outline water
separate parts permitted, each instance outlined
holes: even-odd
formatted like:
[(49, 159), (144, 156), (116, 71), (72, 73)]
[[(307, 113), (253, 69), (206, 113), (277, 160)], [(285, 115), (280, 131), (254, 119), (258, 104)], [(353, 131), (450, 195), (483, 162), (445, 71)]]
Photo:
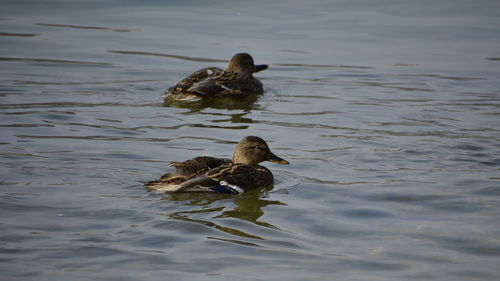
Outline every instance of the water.
[[(259, 1), (180, 1), (53, 1), (3, 1), (0, 5), (0, 141), (1, 169), (0, 267), (3, 280), (423, 280), (499, 280), (500, 253), (500, 146), (499, 142), (500, 6), (499, 1), (306, 1), (277, 2)], [(275, 174), (275, 186), (271, 190), (234, 196), (216, 195), (151, 195), (141, 186), (169, 169), (168, 163), (201, 155), (230, 156), (236, 142), (245, 135), (257, 135), (265, 139), (275, 153), (292, 162), (287, 166), (265, 163)], [(163, 90), (194, 70), (208, 66), (224, 67), (226, 60), (239, 51), (251, 52), (257, 64), (268, 63), (271, 68), (257, 75), (265, 87), (265, 94), (257, 99), (234, 104), (163, 105), (160, 96)]]

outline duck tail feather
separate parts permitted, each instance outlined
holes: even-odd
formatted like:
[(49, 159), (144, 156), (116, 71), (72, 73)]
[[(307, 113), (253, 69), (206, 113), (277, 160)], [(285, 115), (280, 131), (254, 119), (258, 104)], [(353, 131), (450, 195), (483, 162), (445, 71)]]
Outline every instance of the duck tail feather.
[(154, 185), (150, 185), (146, 186), (150, 189), (150, 192), (155, 193), (174, 193), (178, 191), (182, 188), (182, 186), (177, 184), (156, 184)]

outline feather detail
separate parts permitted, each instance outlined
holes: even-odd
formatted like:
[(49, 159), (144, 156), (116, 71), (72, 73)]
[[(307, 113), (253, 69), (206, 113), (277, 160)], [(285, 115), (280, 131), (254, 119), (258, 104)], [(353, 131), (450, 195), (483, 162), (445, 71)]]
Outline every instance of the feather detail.
[(178, 191), (183, 186), (179, 185), (160, 185), (161, 187), (156, 188), (152, 188), (152, 190), (150, 190), (154, 193), (173, 193)]

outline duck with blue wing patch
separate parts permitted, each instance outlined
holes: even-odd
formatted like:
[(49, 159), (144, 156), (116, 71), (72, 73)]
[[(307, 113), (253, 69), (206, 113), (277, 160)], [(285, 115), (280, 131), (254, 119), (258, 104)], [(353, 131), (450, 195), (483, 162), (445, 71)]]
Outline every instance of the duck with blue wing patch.
[(254, 136), (247, 136), (240, 141), (237, 145), (235, 151), (231, 160), (222, 158), (206, 157), (199, 157), (183, 162), (174, 162), (170, 165), (176, 167), (176, 171), (164, 174), (160, 179), (146, 183), (145, 187), (153, 191), (165, 193), (188, 192), (208, 192), (236, 194), (253, 189), (267, 187), (273, 184), (273, 176), (271, 171), (258, 164), (264, 161), (269, 161), (281, 164), (289, 164), (289, 162), (273, 154), (265, 141), (258, 137)]

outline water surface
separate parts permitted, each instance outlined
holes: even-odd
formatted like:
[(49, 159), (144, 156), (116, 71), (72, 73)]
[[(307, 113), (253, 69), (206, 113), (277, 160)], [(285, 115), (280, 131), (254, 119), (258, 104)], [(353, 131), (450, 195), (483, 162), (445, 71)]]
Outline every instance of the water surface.
[[(498, 1), (364, 1), (306, 1), (269, 2), (197, 1), (59, 1), (3, 1), (0, 5), (0, 185), (0, 266), (4, 280), (444, 280), (498, 280), (500, 256), (500, 146), (499, 142), (500, 8)], [(275, 153), (290, 161), (290, 165), (264, 164), (276, 175), (274, 188), (235, 196), (215, 195), (149, 195), (142, 185), (169, 169), (168, 163), (203, 155), (230, 157), (237, 141), (248, 134), (263, 137)], [(265, 87), (265, 95), (237, 103), (162, 104), (162, 91), (196, 69), (208, 66), (223, 67), (234, 52), (250, 52), (257, 63), (269, 63), (269, 69), (257, 75)]]

